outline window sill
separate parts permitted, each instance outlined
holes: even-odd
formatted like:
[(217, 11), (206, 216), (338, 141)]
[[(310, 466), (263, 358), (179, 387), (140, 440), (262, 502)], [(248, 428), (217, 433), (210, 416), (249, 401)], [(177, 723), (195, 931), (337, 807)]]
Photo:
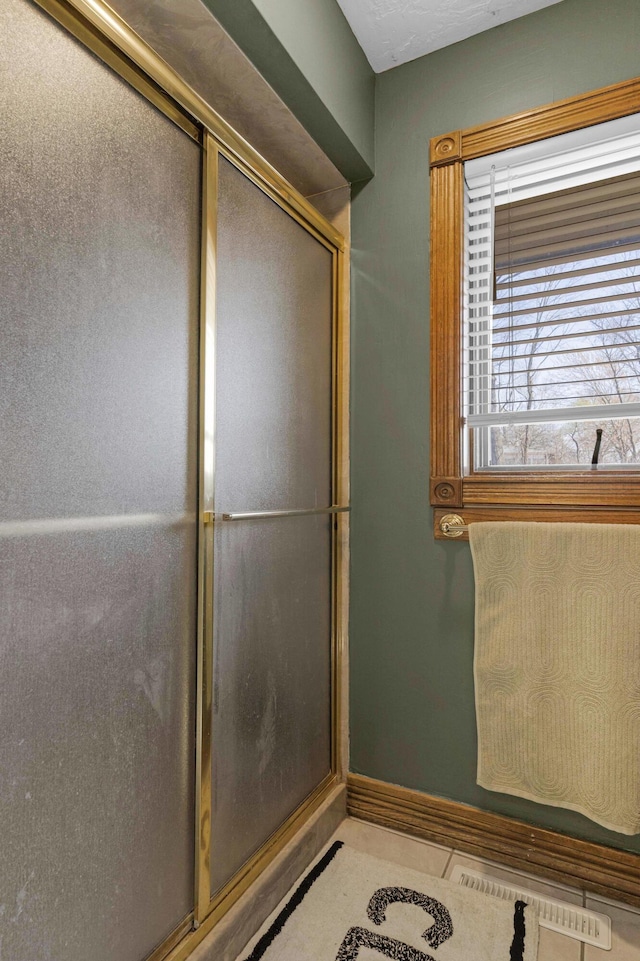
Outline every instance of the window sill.
[(548, 474), (532, 471), (525, 474), (514, 472), (475, 474), (462, 478), (462, 497), (460, 506), (540, 506), (568, 506), (577, 508), (606, 507), (611, 508), (640, 507), (640, 474), (631, 475), (627, 472), (596, 472), (586, 471)]
[[(444, 516), (454, 512), (462, 517), (465, 525), (479, 521), (517, 521), (601, 523), (640, 523), (640, 473), (631, 476), (628, 471), (616, 472), (593, 472), (589, 470), (547, 474), (540, 472), (484, 472), (462, 477), (457, 484), (433, 484), (434, 532), (437, 539), (453, 539), (441, 530), (440, 523)], [(455, 532), (455, 539), (468, 540), (468, 534)], [(441, 497), (443, 490), (452, 494), (444, 503)]]

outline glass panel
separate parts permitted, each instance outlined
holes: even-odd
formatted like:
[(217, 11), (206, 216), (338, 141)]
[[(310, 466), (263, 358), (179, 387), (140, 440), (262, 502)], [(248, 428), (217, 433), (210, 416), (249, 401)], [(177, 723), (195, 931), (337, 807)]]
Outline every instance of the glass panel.
[[(626, 417), (610, 420), (516, 424), (487, 428), (488, 444), (490, 451), (489, 467), (517, 468), (526, 466), (538, 469), (590, 468), (597, 440), (597, 429), (601, 429), (602, 433), (598, 456), (598, 465), (602, 467), (619, 468), (623, 466), (636, 467), (640, 461), (640, 418)], [(476, 429), (476, 435), (482, 435), (483, 429)]]
[(0, 329), (2, 457), (0, 480), (0, 676), (0, 819), (4, 843), (0, 880), (0, 938), (2, 957), (16, 961), (139, 961), (170, 933), (193, 906), (193, 847), (196, 445), (200, 149), (36, 7), (19, 0), (4, 0), (0, 21), (5, 66), (0, 98), (3, 161), (0, 170), (4, 243), (0, 272), (4, 315)]
[(154, 528), (142, 523), (139, 527), (25, 536), (0, 527), (1, 654), (2, 696), (0, 700), (2, 857), (0, 885), (2, 957), (11, 961), (143, 959), (190, 909), (192, 896), (193, 716), (188, 693), (193, 682), (193, 573), (194, 537), (191, 522), (173, 524), (168, 520)]
[[(330, 771), (330, 561), (331, 521), (325, 516), (217, 524), (216, 547), (213, 762), (212, 891), (218, 890)], [(331, 501), (331, 350), (332, 262), (331, 253), (225, 160), (221, 160), (218, 235), (216, 467), (216, 512), (327, 507)]]
[(275, 519), (217, 524), (216, 547), (215, 623), (212, 818), (212, 893), (227, 881), (319, 783), (330, 770), (330, 524), (328, 516)]
[(216, 510), (243, 511), (329, 506), (331, 494), (331, 253), (227, 161), (221, 158), (218, 233), (217, 314)]

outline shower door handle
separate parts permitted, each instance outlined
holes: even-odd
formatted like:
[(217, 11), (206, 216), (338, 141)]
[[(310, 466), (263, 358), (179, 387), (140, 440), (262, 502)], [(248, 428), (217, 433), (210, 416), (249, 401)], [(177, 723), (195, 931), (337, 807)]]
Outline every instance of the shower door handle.
[(216, 515), (212, 512), (205, 512), (204, 517), (204, 523), (212, 523), (216, 520), (220, 520), (225, 522), (247, 520), (279, 518), (313, 515), (346, 513), (350, 511), (350, 506), (329, 506), (329, 507), (301, 509), (264, 511), (223, 513)]

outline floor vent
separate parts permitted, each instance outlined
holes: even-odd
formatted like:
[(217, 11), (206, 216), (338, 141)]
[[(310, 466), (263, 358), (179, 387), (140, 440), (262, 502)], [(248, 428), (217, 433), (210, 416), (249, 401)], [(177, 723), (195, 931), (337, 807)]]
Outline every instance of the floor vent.
[(538, 912), (540, 925), (586, 943), (607, 950), (611, 950), (611, 921), (609, 917), (581, 908), (569, 903), (544, 897), (526, 889), (516, 888), (488, 875), (484, 875), (459, 865), (455, 865), (450, 880), (477, 891), (506, 900), (521, 900), (534, 906)]

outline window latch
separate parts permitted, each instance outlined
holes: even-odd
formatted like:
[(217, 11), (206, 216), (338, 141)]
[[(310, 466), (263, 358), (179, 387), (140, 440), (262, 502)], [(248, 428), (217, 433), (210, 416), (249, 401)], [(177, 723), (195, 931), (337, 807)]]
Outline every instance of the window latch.
[(596, 429), (596, 435), (597, 435), (592, 458), (592, 466), (598, 466), (598, 461), (602, 437), (603, 429), (600, 428)]

